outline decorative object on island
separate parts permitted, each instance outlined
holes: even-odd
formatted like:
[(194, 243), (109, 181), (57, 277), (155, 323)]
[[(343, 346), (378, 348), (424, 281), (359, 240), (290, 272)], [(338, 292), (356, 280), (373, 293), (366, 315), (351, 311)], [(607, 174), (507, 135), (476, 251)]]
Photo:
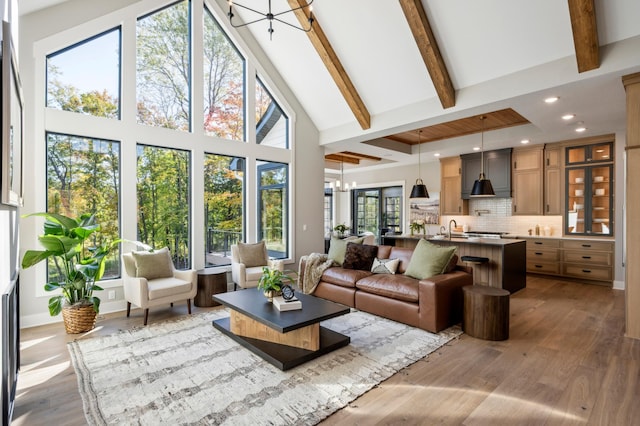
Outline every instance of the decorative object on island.
[[(270, 41), (275, 30), (274, 30), (272, 25), (274, 20), (305, 32), (310, 32), (314, 21), (312, 7), (311, 5), (314, 0), (309, 1), (307, 4), (281, 12), (273, 13), (271, 7), (271, 0), (268, 0), (268, 8), (267, 12), (262, 12), (235, 2), (228, 0), (229, 10), (228, 15), (230, 24), (235, 28), (241, 27), (265, 20), (268, 20), (269, 24), (268, 33), (269, 31)], [(279, 18), (278, 17), (284, 14), (300, 10), (304, 11), (305, 8), (308, 8), (307, 22), (309, 23), (309, 28), (300, 27), (292, 24)], [(234, 5), (249, 11), (262, 17), (237, 25), (233, 23), (233, 7)]]
[(429, 198), (429, 195), (426, 186), (422, 180), (420, 171), (421, 159), (421, 135), (422, 131), (420, 128), (418, 131), (418, 146), (419, 156), (418, 167), (419, 165), (418, 177), (413, 187), (410, 195), (410, 199), (419, 198)]
[(426, 236), (426, 225), (424, 220), (420, 219), (412, 222), (411, 221), (410, 227), (411, 235), (417, 234), (421, 234), (420, 233), (424, 236)]
[(27, 215), (24, 217), (35, 216), (45, 217), (44, 232), (38, 239), (45, 250), (27, 250), (22, 261), (22, 268), (27, 268), (47, 259), (54, 259), (59, 282), (48, 282), (44, 287), (46, 291), (62, 290), (61, 294), (51, 297), (48, 302), (49, 314), (54, 317), (62, 311), (66, 332), (70, 334), (85, 332), (94, 328), (96, 316), (99, 311), (100, 299), (92, 294), (96, 290), (104, 290), (95, 283), (102, 278), (107, 257), (123, 240), (119, 239), (96, 246), (85, 246), (86, 240), (95, 241), (101, 226), (96, 223), (95, 215), (83, 214), (77, 219), (54, 213), (41, 212)]
[(338, 234), (339, 237), (343, 237), (348, 229), (349, 231), (350, 227), (343, 223), (335, 226), (334, 229)]
[(479, 116), (482, 124), (481, 137), (481, 171), (479, 177), (479, 179), (475, 181), (472, 190), (470, 194), (471, 197), (488, 197), (495, 196), (494, 190), (490, 180), (485, 178), (484, 169), (484, 147), (483, 143), (484, 139), (484, 121), (486, 118), (486, 116)]
[(268, 267), (263, 267), (263, 274), (259, 279), (257, 288), (262, 291), (267, 299), (272, 302), (274, 297), (280, 295), (285, 282), (294, 283), (294, 279), (277, 269), (272, 269)]

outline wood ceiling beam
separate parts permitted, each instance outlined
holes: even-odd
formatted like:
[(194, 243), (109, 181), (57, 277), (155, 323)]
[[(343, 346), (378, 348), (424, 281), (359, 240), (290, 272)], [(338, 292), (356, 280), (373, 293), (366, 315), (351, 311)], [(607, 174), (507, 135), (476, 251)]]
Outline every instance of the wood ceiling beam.
[[(311, 31), (307, 32), (308, 37), (316, 50), (339, 89), (363, 130), (370, 129), (370, 115), (365, 105), (345, 70), (322, 29), (315, 15)], [(306, 0), (287, 0), (294, 13), (302, 26), (305, 27), (308, 25), (309, 13)]]
[(455, 106), (455, 91), (445, 64), (432, 31), (424, 8), (420, 0), (399, 0), (402, 8), (419, 50), (435, 88), (443, 108), (447, 108)]
[(597, 23), (594, 2), (594, 0), (568, 0), (569, 10), (573, 35), (574, 45), (579, 73), (599, 68), (600, 64), (599, 49), (599, 43), (597, 31)]
[(360, 160), (357, 158), (352, 157), (344, 156), (340, 154), (329, 154), (325, 155), (325, 160), (335, 162), (340, 162), (352, 164), (359, 164)]

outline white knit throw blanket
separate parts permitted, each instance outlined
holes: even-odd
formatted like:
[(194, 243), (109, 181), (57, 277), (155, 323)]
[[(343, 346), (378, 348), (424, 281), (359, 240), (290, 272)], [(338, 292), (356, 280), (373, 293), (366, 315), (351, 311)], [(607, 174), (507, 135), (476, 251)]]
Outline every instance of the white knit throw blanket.
[[(327, 254), (315, 253), (311, 253), (310, 255), (302, 256), (300, 260), (298, 275), (299, 279), (299, 286), (305, 294), (312, 294), (315, 290), (320, 281), (322, 275), (324, 271), (335, 264), (333, 260), (328, 258)], [(302, 262), (305, 262), (304, 271), (302, 271)]]

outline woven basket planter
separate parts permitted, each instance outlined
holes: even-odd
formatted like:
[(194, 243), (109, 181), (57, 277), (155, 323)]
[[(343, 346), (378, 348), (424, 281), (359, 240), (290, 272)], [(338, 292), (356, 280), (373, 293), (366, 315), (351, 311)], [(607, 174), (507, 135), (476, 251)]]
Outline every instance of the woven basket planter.
[(62, 314), (66, 333), (71, 334), (76, 334), (92, 330), (95, 326), (97, 314), (94, 309), (93, 305), (86, 305), (82, 306), (66, 306), (62, 308)]

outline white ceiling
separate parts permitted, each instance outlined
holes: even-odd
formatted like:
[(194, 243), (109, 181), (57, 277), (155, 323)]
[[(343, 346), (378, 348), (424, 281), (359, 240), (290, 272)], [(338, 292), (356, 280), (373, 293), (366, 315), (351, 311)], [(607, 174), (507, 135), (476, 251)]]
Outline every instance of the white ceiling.
[[(442, 108), (401, 8), (398, 0), (314, 0), (313, 12), (371, 115), (371, 129), (362, 130), (305, 33), (275, 21), (273, 39), (269, 39), (266, 22), (256, 23), (237, 31), (242, 37), (254, 37), (287, 83), (320, 132), (320, 140), (327, 153), (346, 150), (380, 156), (383, 164), (417, 163), (417, 148), (413, 154), (363, 143), (399, 132), (481, 113), (510, 107), (529, 120), (532, 124), (485, 133), (485, 150), (517, 145), (525, 137), (534, 144), (625, 131), (625, 98), (620, 76), (640, 71), (640, 0), (595, 0), (600, 50), (600, 68), (578, 74), (567, 1), (551, 0), (446, 0), (422, 0), (425, 9), (456, 92), (456, 105), (448, 109)], [(478, 134), (422, 145), (422, 159), (431, 158), (438, 151), (443, 157), (468, 152), (478, 143)], [(25, 14), (65, 0), (19, 0), (20, 13)], [(238, 0), (243, 4), (266, 11), (267, 0)], [(274, 12), (288, 9), (287, 0), (271, 0)], [(561, 97), (554, 105), (545, 105), (542, 98), (552, 94)], [(583, 121), (588, 130), (580, 135), (574, 132), (576, 121)], [(564, 113), (575, 113), (577, 118), (567, 123), (559, 118)], [(240, 21), (253, 18), (239, 9), (234, 12)], [(288, 12), (282, 18), (297, 24), (294, 15)], [(227, 10), (227, 0), (215, 0), (222, 10)]]

